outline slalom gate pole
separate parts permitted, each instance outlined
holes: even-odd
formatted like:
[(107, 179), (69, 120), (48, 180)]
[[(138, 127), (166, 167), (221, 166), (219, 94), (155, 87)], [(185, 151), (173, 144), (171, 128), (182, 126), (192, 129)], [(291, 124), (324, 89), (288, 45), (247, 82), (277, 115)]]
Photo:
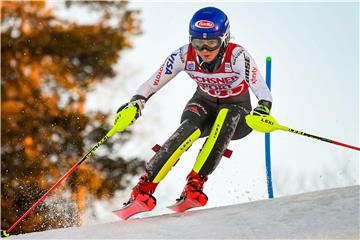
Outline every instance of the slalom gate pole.
[(33, 210), (41, 203), (45, 200), (45, 199), (55, 188), (59, 186), (61, 182), (67, 178), (71, 173), (87, 159), (109, 138), (113, 136), (115, 133), (124, 131), (133, 121), (137, 112), (137, 108), (133, 105), (129, 106), (117, 114), (114, 126), (87, 154), (70, 169), (44, 194), (41, 198), (22, 215), (8, 230), (1, 230), (1, 237), (6, 237), (10, 236), (10, 232)]
[[(265, 157), (266, 171), (266, 175), (268, 191), (268, 196), (270, 199), (274, 197), (273, 190), (272, 178), (271, 167), (271, 162), (270, 133), (265, 133)], [(269, 89), (271, 89), (271, 67), (272, 59), (269, 55), (266, 59), (266, 83)]]
[(297, 130), (281, 125), (277, 122), (273, 116), (269, 115), (250, 115), (250, 114), (245, 117), (247, 125), (253, 129), (260, 132), (271, 132), (275, 130), (280, 130), (297, 134), (303, 136), (309, 137), (315, 139), (329, 143), (341, 146), (355, 150), (360, 151), (360, 148), (358, 147), (347, 144), (334, 140), (329, 139), (311, 134), (307, 133)]

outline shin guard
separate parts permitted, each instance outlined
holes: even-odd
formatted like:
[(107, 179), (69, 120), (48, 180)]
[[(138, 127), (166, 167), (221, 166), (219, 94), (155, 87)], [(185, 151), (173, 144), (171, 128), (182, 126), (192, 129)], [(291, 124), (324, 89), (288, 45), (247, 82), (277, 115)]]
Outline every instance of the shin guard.
[(151, 181), (155, 183), (159, 183), (167, 174), (176, 163), (182, 154), (200, 137), (201, 133), (200, 129), (196, 126), (189, 120), (185, 120), (170, 138), (162, 145), (160, 149), (146, 165), (146, 171), (148, 174)]
[(219, 112), (213, 126), (211, 131), (198, 156), (194, 165), (193, 170), (203, 176), (206, 176), (212, 173), (219, 163), (234, 133), (240, 118), (240, 113), (236, 109), (228, 108), (222, 108)]

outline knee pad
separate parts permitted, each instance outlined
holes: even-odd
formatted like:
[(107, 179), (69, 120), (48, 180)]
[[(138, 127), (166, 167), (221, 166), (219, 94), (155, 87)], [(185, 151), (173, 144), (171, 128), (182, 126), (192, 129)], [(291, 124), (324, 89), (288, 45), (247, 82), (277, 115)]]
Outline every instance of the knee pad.
[(230, 107), (228, 108), (222, 108), (219, 112), (213, 126), (211, 131), (200, 152), (196, 160), (193, 170), (201, 175), (206, 176), (212, 173), (219, 163), (222, 156), (234, 133), (240, 118), (240, 112), (235, 108)]
[(182, 154), (200, 137), (201, 133), (200, 129), (196, 126), (189, 120), (185, 120), (169, 139), (165, 142), (159, 150), (146, 165), (146, 171), (148, 174), (150, 180), (155, 183), (159, 183), (167, 174), (176, 163)]

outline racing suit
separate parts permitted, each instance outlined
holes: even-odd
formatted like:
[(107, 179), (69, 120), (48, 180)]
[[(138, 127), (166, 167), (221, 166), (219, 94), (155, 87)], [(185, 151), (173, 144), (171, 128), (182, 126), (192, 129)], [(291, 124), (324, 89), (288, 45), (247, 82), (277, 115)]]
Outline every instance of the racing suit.
[(252, 109), (250, 99), (249, 88), (254, 93), (258, 100), (265, 100), (271, 104), (272, 98), (270, 91), (264, 81), (253, 59), (247, 51), (241, 46), (230, 42), (227, 47), (221, 54), (221, 58), (215, 68), (210, 70), (202, 67), (203, 62), (190, 44), (181, 47), (169, 55), (165, 61), (155, 73), (137, 89), (134, 97), (147, 100), (175, 77), (179, 72), (184, 71), (197, 83), (197, 88), (194, 94), (185, 107), (181, 119), (181, 125), (169, 139), (163, 144), (161, 148), (146, 165), (146, 172), (151, 181), (159, 183), (176, 163), (183, 152), (187, 150), (196, 139), (208, 136), (196, 160), (193, 170), (201, 176), (206, 176), (212, 173), (217, 166), (230, 140), (241, 139), (251, 132), (245, 121), (245, 115), (249, 114)]

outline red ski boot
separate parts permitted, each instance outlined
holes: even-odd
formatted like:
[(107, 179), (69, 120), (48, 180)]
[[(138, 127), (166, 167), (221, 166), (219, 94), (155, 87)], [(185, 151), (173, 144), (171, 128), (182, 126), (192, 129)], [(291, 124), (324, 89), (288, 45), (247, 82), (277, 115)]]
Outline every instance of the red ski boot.
[(205, 206), (208, 200), (208, 198), (204, 192), (203, 194), (203, 187), (204, 183), (208, 180), (207, 176), (201, 176), (197, 173), (193, 171), (191, 171), (191, 172), (187, 177), (187, 181), (188, 181), (179, 199), (175, 200), (177, 201), (174, 205), (167, 207), (170, 209), (176, 212), (183, 212), (189, 209), (202, 206)]
[(135, 187), (134, 187), (129, 200), (126, 204), (125, 202), (124, 205), (126, 205), (136, 199), (139, 194), (143, 194), (152, 195), (155, 191), (158, 184), (159, 183), (154, 183), (149, 180), (147, 175), (146, 173), (140, 177), (139, 180), (139, 181)]
[(151, 211), (156, 205), (156, 199), (152, 194), (154, 193), (158, 183), (154, 183), (149, 180), (146, 173), (139, 178), (139, 182), (137, 184), (133, 189), (129, 201), (125, 203), (123, 208), (114, 212), (117, 216), (124, 220), (125, 220), (134, 215), (142, 212)]

